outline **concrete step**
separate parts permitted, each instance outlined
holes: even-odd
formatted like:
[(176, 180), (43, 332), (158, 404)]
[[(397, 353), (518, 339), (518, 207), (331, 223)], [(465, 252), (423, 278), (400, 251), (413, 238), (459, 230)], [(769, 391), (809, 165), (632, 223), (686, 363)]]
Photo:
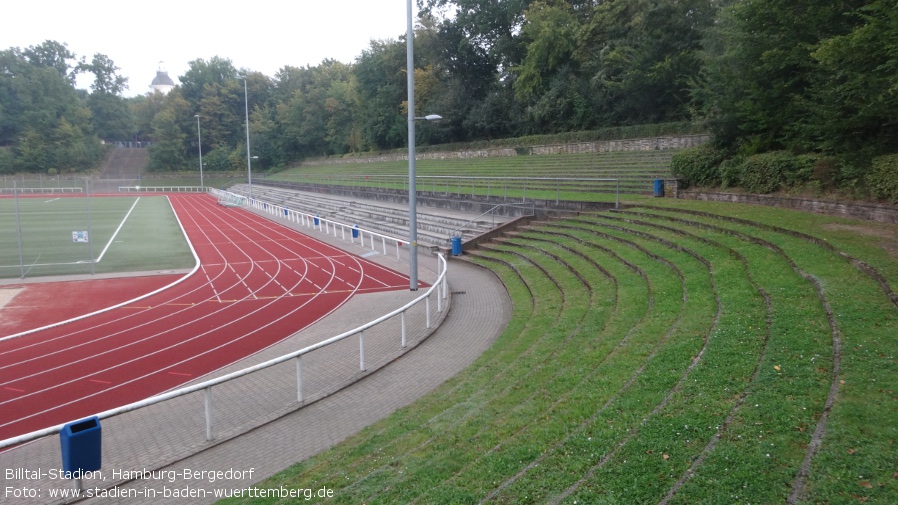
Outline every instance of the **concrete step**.
[[(256, 184), (253, 188), (253, 195), (256, 199), (283, 206), (292, 210), (351, 225), (400, 238), (409, 237), (409, 219), (408, 208), (398, 204), (389, 204), (367, 200), (350, 199), (278, 188), (267, 187)], [(493, 220), (475, 219), (473, 215), (452, 215), (419, 209), (417, 216), (417, 234), (418, 242), (425, 246), (448, 247), (452, 235), (461, 235), (464, 239), (476, 236), (492, 228)], [(249, 186), (244, 183), (229, 188), (232, 192), (245, 195), (249, 195)]]

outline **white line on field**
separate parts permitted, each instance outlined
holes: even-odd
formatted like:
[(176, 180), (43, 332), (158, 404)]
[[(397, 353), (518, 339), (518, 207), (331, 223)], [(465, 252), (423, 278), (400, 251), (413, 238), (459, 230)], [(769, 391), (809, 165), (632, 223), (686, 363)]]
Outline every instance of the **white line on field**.
[(106, 252), (113, 242), (120, 230), (123, 226), (133, 210), (140, 199), (138, 196), (134, 203), (127, 213), (102, 251), (98, 258), (93, 261), (98, 264), (102, 259)]

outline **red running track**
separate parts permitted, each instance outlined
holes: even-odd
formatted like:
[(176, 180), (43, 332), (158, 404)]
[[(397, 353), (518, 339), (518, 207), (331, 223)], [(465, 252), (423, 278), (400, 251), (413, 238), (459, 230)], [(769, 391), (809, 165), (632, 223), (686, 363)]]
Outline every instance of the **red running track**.
[(203, 266), (182, 283), (132, 304), (51, 329), (0, 342), (0, 440), (77, 419), (157, 394), (226, 366), (286, 338), (335, 310), (355, 294), (407, 288), (408, 277), (241, 209), (220, 207), (210, 195), (169, 195), (170, 200)]

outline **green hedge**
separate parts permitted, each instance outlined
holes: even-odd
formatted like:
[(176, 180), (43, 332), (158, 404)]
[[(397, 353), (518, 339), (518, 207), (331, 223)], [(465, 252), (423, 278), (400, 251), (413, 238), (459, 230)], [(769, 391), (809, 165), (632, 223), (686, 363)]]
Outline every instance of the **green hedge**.
[(674, 176), (681, 181), (684, 187), (695, 186), (717, 186), (721, 184), (721, 176), (718, 166), (723, 158), (722, 153), (714, 149), (709, 143), (700, 146), (684, 149), (673, 155), (671, 162), (671, 171)]
[(867, 177), (867, 183), (872, 194), (878, 198), (885, 199), (892, 203), (898, 203), (898, 154), (891, 154), (877, 157), (872, 160), (872, 168)]
[(787, 151), (772, 151), (747, 157), (741, 164), (739, 171), (739, 180), (742, 187), (746, 190), (753, 193), (771, 193), (781, 189), (795, 187), (811, 180), (815, 162), (815, 157), (810, 155), (795, 155)]

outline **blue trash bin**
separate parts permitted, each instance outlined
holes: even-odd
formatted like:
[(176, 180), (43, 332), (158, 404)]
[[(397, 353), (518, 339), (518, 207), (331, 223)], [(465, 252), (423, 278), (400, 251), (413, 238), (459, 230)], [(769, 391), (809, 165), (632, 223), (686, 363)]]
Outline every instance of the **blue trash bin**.
[(462, 239), (459, 235), (459, 237), (451, 237), (451, 251), (453, 256), (459, 256), (462, 252)]
[(314, 224), (315, 226), (319, 226), (320, 224), (319, 216), (316, 214), (314, 217)]
[(359, 232), (358, 225), (354, 225), (352, 229), (352, 238), (358, 238), (359, 236)]
[(664, 190), (664, 179), (654, 179), (654, 197), (665, 197)]
[(98, 417), (93, 417), (66, 424), (60, 433), (60, 437), (63, 471), (72, 474), (80, 474), (100, 470), (101, 466), (101, 439), (102, 431)]

